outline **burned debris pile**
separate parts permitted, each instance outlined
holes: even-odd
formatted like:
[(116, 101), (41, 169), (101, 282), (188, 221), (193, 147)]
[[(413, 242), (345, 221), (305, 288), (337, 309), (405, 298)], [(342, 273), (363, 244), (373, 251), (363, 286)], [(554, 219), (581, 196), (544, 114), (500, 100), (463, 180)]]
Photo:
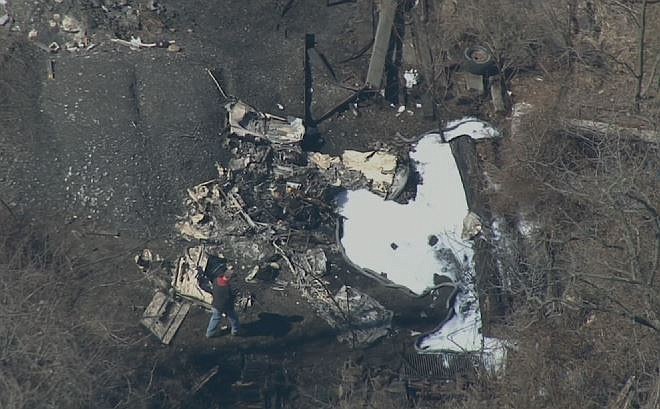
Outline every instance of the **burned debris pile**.
[(208, 307), (211, 302), (209, 264), (211, 259), (230, 260), (247, 283), (265, 282), (279, 287), (292, 285), (311, 306), (313, 311), (339, 332), (339, 339), (357, 344), (371, 342), (386, 334), (393, 314), (370, 297), (352, 288), (333, 286), (328, 279), (328, 263), (324, 248), (336, 251), (335, 233), (338, 216), (335, 210), (335, 197), (344, 188), (366, 188), (384, 197), (393, 198), (403, 190), (409, 173), (408, 165), (398, 160), (396, 156), (383, 150), (367, 152), (347, 151), (340, 157), (304, 152), (301, 147), (304, 128), (300, 119), (265, 114), (240, 101), (227, 102), (229, 133), (222, 143), (230, 157), (222, 163), (216, 163), (217, 177), (190, 188), (184, 203), (186, 212), (176, 223), (176, 228), (183, 238), (198, 245), (189, 247), (176, 264), (171, 281), (172, 294)]

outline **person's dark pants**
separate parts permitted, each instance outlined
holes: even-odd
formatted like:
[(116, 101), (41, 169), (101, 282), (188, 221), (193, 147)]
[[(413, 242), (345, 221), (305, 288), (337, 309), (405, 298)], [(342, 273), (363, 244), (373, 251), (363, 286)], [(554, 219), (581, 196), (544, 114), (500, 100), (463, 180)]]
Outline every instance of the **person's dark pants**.
[(238, 317), (234, 309), (230, 311), (223, 313), (216, 309), (217, 308), (212, 307), (212, 315), (208, 325), (206, 333), (206, 337), (209, 338), (217, 335), (218, 329), (222, 320), (223, 315), (225, 315), (230, 323), (231, 331), (231, 335), (236, 335), (240, 329), (240, 325)]

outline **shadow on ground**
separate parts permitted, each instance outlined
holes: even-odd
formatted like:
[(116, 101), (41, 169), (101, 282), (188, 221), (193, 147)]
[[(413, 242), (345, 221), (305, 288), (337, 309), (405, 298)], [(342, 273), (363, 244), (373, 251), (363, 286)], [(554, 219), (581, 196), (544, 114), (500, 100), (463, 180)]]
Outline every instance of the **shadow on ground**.
[(242, 327), (242, 335), (246, 337), (257, 336), (271, 336), (275, 338), (279, 338), (288, 334), (293, 327), (293, 324), (303, 321), (303, 316), (295, 315), (288, 316), (272, 313), (263, 312), (258, 315), (258, 320), (244, 324)]

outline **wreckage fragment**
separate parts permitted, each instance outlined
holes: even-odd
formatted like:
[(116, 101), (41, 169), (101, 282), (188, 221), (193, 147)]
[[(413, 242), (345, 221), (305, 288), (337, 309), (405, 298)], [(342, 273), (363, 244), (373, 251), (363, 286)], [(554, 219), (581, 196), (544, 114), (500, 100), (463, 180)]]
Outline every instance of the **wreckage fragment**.
[(315, 165), (329, 184), (336, 186), (341, 186), (348, 189), (358, 189), (367, 187), (373, 192), (387, 199), (395, 199), (403, 190), (407, 183), (409, 175), (409, 166), (400, 160), (393, 154), (382, 150), (362, 152), (347, 149), (339, 158), (316, 152), (308, 155), (309, 162)]
[(190, 304), (185, 302), (174, 300), (167, 295), (161, 292), (156, 292), (147, 308), (145, 309), (141, 323), (143, 325), (159, 338), (163, 344), (168, 345), (178, 330), (190, 309)]
[(229, 116), (229, 124), (231, 133), (241, 137), (250, 136), (267, 140), (273, 143), (286, 144), (298, 143), (302, 141), (305, 132), (305, 128), (301, 118), (289, 117), (285, 118), (266, 113), (262, 113), (249, 105), (243, 102), (236, 100), (225, 105)]
[(210, 305), (212, 302), (212, 294), (203, 290), (200, 284), (197, 276), (197, 272), (189, 268), (182, 257), (178, 263), (176, 272), (172, 278), (172, 286), (177, 294), (188, 299)]
[(188, 190), (189, 199), (184, 203), (188, 209), (188, 213), (175, 224), (177, 229), (187, 240), (219, 240), (221, 233), (219, 225), (225, 234), (243, 234), (252, 227), (256, 227), (255, 223), (243, 210), (242, 200), (238, 194), (230, 191), (226, 192), (220, 187), (219, 179), (203, 183)]
[(202, 287), (200, 280), (204, 278), (199, 276), (199, 271), (205, 269), (209, 259), (207, 252), (203, 246), (199, 246), (188, 249), (185, 255), (179, 258), (176, 269), (172, 277), (171, 285), (177, 295), (198, 302), (209, 305), (212, 303), (212, 295), (209, 291), (205, 291)]
[(168, 291), (170, 287), (168, 280), (169, 274), (166, 268), (163, 268), (164, 259), (157, 254), (154, 255), (150, 249), (144, 249), (140, 254), (135, 256), (134, 259), (139, 269), (155, 286), (163, 291)]
[(294, 253), (289, 260), (290, 267), (296, 278), (294, 284), (301, 292), (302, 296), (308, 301), (319, 317), (325, 320), (330, 326), (338, 331), (337, 339), (341, 342), (351, 342), (353, 346), (369, 344), (386, 335), (391, 327), (392, 312), (386, 309), (374, 299), (359, 290), (350, 287), (344, 286), (334, 295), (328, 287), (328, 283), (323, 278), (327, 270), (327, 258), (324, 251), (320, 248), (314, 248), (301, 253)]
[(338, 292), (334, 296), (337, 303), (337, 307), (345, 312), (347, 316), (348, 321), (337, 320), (338, 316), (329, 314), (324, 318), (332, 325), (334, 320), (334, 326), (342, 332), (338, 336), (338, 340), (342, 342), (352, 342), (356, 344), (366, 345), (374, 342), (389, 333), (393, 312), (385, 309), (380, 303), (367, 294), (347, 286), (342, 286)]
[(386, 193), (392, 184), (397, 164), (397, 158), (393, 155), (382, 151), (362, 152), (347, 150), (342, 155), (342, 163), (347, 169), (361, 172), (372, 184), (372, 189), (381, 193)]
[(475, 213), (470, 210), (463, 220), (463, 227), (461, 235), (461, 240), (472, 240), (481, 233), (483, 227), (479, 216)]

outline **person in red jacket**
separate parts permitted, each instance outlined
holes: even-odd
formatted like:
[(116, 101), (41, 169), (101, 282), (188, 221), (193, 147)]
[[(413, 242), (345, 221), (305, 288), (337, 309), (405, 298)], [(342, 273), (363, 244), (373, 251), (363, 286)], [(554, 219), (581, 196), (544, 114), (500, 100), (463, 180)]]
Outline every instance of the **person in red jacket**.
[(223, 316), (226, 316), (230, 325), (232, 335), (238, 335), (240, 328), (239, 319), (234, 307), (235, 303), (236, 294), (231, 287), (230, 282), (234, 274), (232, 267), (230, 266), (225, 273), (219, 276), (214, 281), (213, 290), (212, 315), (206, 333), (206, 337), (209, 338), (216, 336)]

